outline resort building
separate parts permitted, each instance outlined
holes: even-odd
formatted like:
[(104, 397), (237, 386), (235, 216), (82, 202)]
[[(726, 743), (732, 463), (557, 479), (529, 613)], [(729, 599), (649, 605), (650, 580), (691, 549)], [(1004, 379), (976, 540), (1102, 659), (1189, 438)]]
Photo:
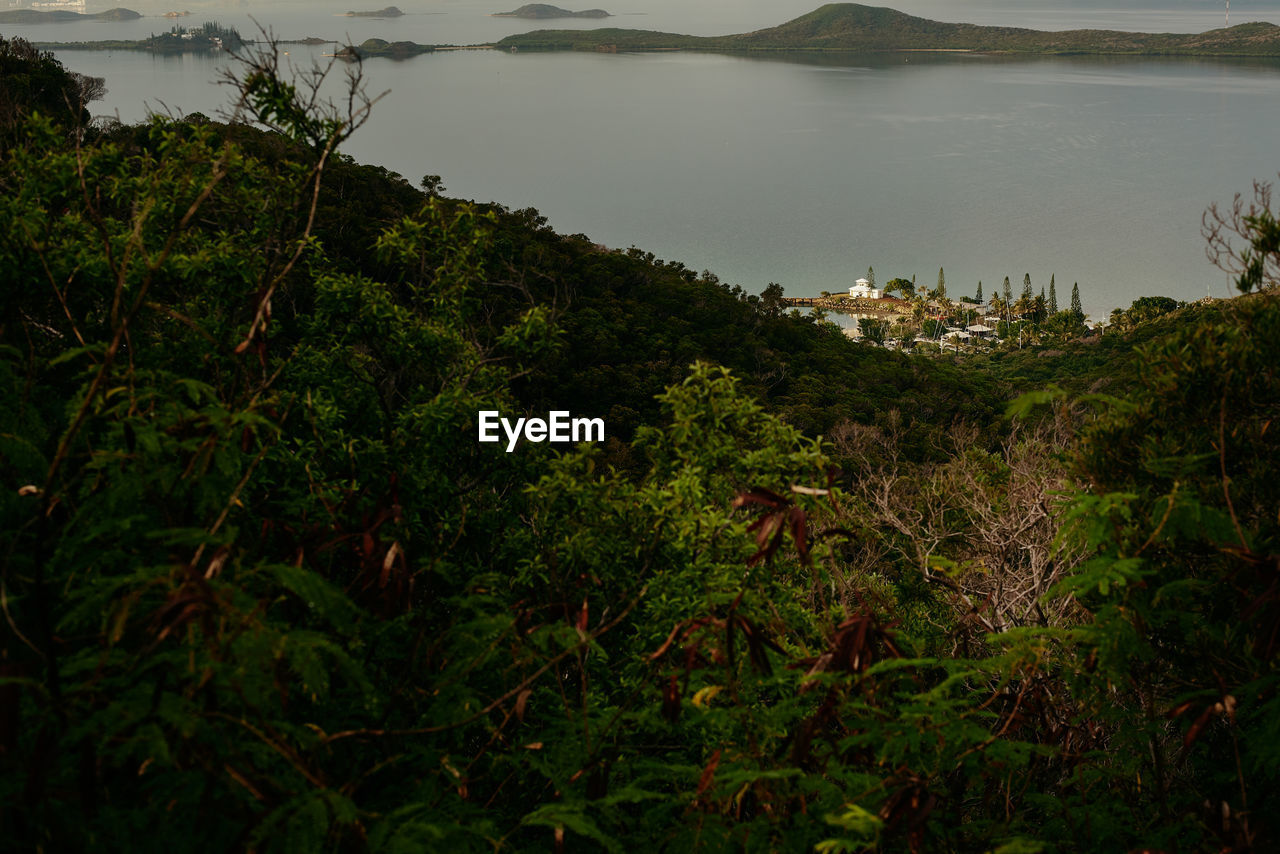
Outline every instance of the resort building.
[(874, 288), (866, 278), (859, 278), (854, 285), (849, 288), (850, 297), (854, 298), (873, 299), (878, 300), (883, 298), (884, 294), (884, 290), (879, 288)]

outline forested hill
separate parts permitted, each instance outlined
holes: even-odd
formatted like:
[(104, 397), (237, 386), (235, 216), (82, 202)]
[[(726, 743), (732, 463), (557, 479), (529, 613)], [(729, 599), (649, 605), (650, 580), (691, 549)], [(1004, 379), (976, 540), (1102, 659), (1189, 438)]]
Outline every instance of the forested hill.
[[(1053, 349), (1001, 350), (985, 358), (909, 357), (849, 341), (835, 326), (784, 311), (777, 286), (756, 297), (676, 263), (555, 233), (537, 213), (444, 198), (436, 175), (414, 184), (339, 153), (364, 116), (359, 85), (335, 108), (316, 107), (320, 76), (281, 80), (279, 56), (253, 58), (237, 90), (248, 124), (159, 116), (139, 126), (92, 125), (85, 104), (102, 89), (26, 43), (0, 40), (0, 839), (13, 851), (343, 852), (741, 851), (1038, 852), (1280, 850), (1280, 592), (1280, 430), (1280, 233), (1267, 186), (1221, 224), (1248, 296), (1201, 307), (1153, 298), (1119, 315), (1135, 332), (1077, 339), (1079, 317)], [(530, 430), (515, 447), (481, 441), (481, 412), (542, 419), (553, 409), (605, 420), (606, 436), (553, 444)]]
[[(684, 377), (690, 364), (700, 359), (731, 368), (747, 391), (809, 436), (829, 434), (843, 422), (874, 423), (895, 408), (915, 426), (903, 448), (925, 456), (955, 420), (992, 425), (1016, 390), (1002, 379), (1002, 372), (967, 371), (950, 360), (925, 360), (854, 344), (836, 327), (784, 309), (779, 286), (759, 295), (638, 249), (611, 249), (597, 245), (584, 235), (558, 235), (537, 211), (484, 206), (494, 217), (492, 242), (484, 257), (491, 279), (484, 294), (495, 322), (519, 312), (531, 302), (552, 308), (558, 333), (556, 347), (544, 354), (537, 367), (512, 385), (528, 411), (563, 408), (604, 417), (610, 428), (610, 451), (622, 454), (635, 430), (659, 417), (658, 394)], [(339, 266), (355, 271), (380, 269), (364, 249), (384, 223), (411, 212), (423, 199), (406, 181), (375, 167), (336, 163), (329, 176), (331, 191), (323, 200), (318, 232)]]
[(542, 31), (510, 36), (498, 43), (498, 47), (548, 50), (612, 48), (634, 50), (683, 49), (721, 51), (877, 51), (940, 50), (1050, 54), (1124, 54), (1280, 56), (1280, 27), (1267, 23), (1248, 23), (1198, 34), (1154, 34), (1099, 30), (1078, 30), (1055, 32), (932, 21), (887, 8), (852, 4), (829, 4), (780, 26), (742, 34), (713, 37), (702, 37), (615, 28), (579, 31)]

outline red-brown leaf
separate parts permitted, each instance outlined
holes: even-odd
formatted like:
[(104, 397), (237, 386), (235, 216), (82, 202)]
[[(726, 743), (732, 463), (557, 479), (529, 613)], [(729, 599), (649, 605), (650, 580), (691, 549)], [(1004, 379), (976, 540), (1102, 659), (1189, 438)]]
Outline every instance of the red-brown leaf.
[(669, 677), (668, 682), (663, 690), (662, 713), (664, 718), (670, 723), (674, 723), (678, 720), (681, 710), (681, 702), (680, 689), (674, 674)]
[(1183, 746), (1184, 750), (1189, 748), (1198, 737), (1208, 723), (1213, 713), (1213, 705), (1208, 705), (1202, 712), (1193, 723), (1184, 737), (1183, 742)]
[(721, 756), (721, 750), (717, 748), (712, 755), (709, 761), (701, 773), (697, 791), (698, 796), (703, 795), (711, 786), (714, 780), (715, 773)]
[(673, 627), (670, 633), (659, 649), (649, 656), (649, 661), (654, 661), (663, 656), (669, 649), (673, 643), (682, 625), (678, 621)]
[(773, 509), (784, 507), (789, 503), (787, 499), (767, 489), (757, 487), (736, 496), (732, 504), (735, 509), (751, 504), (758, 504)]

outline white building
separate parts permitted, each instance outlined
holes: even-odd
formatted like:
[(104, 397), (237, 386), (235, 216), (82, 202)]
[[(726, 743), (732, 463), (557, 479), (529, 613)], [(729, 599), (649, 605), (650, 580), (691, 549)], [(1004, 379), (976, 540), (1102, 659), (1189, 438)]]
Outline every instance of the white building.
[(884, 298), (884, 290), (879, 288), (873, 288), (868, 280), (864, 278), (859, 278), (854, 285), (849, 288), (849, 293), (851, 298), (878, 299)]

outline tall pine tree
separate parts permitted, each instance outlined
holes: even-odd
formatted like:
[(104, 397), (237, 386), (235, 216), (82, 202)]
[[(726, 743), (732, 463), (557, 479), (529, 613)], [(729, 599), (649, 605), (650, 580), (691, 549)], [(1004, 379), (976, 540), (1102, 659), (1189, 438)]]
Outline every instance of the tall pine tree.
[(1029, 273), (1025, 273), (1023, 283), (1022, 298), (1023, 298), (1029, 301), (1033, 298), (1032, 288)]
[(983, 304), (983, 291), (981, 279), (978, 283), (975, 298), (978, 304)]
[(1078, 282), (1073, 284), (1071, 298), (1071, 305), (1070, 310), (1078, 321), (1083, 321), (1085, 317), (1079, 295)]
[(946, 297), (945, 275), (942, 267), (940, 267), (938, 275), (937, 288), (934, 296), (939, 299), (942, 299)]
[(1008, 276), (1005, 276), (1003, 283), (1003, 298), (1006, 305), (1010, 305), (1013, 301), (1010, 281)]
[(876, 288), (876, 281), (874, 272), (873, 268), (869, 266), (866, 277), (868, 284), (869, 288)]
[(1055, 282), (1055, 278), (1052, 273), (1049, 286), (1048, 297), (1048, 310), (1051, 315), (1057, 314), (1059, 310), (1056, 295)]

